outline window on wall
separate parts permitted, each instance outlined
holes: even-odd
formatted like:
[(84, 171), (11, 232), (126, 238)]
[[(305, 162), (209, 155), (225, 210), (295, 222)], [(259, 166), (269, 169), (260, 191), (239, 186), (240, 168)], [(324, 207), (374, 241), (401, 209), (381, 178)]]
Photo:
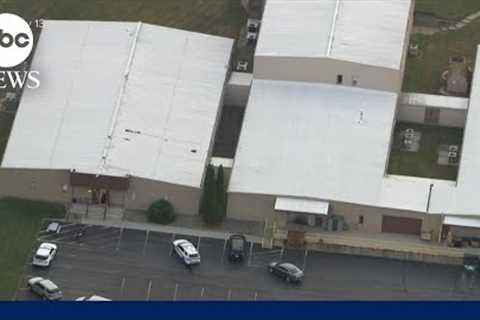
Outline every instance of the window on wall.
[(359, 215), (358, 223), (361, 225), (363, 225), (364, 221), (364, 217), (362, 214), (360, 217)]
[(342, 74), (338, 74), (337, 77), (337, 84), (343, 84), (343, 76)]

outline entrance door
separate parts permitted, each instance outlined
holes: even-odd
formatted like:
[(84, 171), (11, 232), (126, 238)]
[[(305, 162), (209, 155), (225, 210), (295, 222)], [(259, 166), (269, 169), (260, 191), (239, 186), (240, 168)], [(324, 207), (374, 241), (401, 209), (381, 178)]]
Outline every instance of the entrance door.
[(383, 216), (382, 221), (382, 232), (391, 233), (407, 234), (416, 235), (421, 235), (421, 230), (422, 220), (418, 219), (390, 216)]

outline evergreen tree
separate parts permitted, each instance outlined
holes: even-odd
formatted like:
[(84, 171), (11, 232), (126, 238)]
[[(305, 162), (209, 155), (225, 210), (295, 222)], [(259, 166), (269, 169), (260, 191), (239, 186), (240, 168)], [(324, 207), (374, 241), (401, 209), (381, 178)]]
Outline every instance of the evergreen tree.
[(226, 196), (227, 196), (226, 192), (224, 176), (224, 170), (222, 165), (220, 165), (219, 169), (218, 167), (216, 186), (217, 184), (217, 195), (218, 201), (222, 216), (226, 216)]
[(201, 213), (203, 217), (205, 222), (209, 224), (215, 224), (220, 223), (223, 217), (221, 208), (217, 194), (217, 187), (215, 173), (213, 166), (209, 165), (207, 168), (205, 180), (203, 189), (203, 193), (201, 207)]
[(209, 224), (216, 224), (221, 223), (225, 214), (226, 203), (225, 202), (225, 189), (223, 167), (219, 169), (218, 174), (216, 178), (214, 167), (210, 164), (207, 168), (203, 188), (203, 192), (200, 207), (200, 213), (203, 217), (204, 221)]
[(211, 206), (211, 197), (212, 199), (211, 190), (211, 185), (215, 185), (215, 177), (214, 170), (213, 166), (209, 165), (208, 165), (206, 170), (206, 174), (203, 187), (203, 192), (201, 200), (200, 209), (200, 214), (205, 217), (207, 216)]

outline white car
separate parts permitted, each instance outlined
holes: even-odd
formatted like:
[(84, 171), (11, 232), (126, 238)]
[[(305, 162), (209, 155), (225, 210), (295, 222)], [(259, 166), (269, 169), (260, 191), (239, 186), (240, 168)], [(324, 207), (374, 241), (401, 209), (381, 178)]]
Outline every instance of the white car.
[(93, 295), (91, 296), (86, 296), (80, 297), (74, 300), (77, 301), (88, 301), (97, 302), (108, 301), (112, 301), (112, 300), (101, 296)]
[(42, 243), (37, 250), (34, 257), (33, 258), (32, 264), (35, 266), (44, 267), (48, 267), (55, 256), (57, 252), (57, 247), (55, 244), (49, 243)]
[(52, 300), (59, 300), (64, 296), (58, 287), (58, 286), (51, 281), (40, 277), (35, 277), (28, 280), (28, 286), (30, 290), (38, 295), (43, 299)]
[(190, 241), (183, 239), (180, 239), (173, 241), (173, 246), (175, 251), (179, 257), (183, 260), (186, 265), (199, 264), (200, 262), (200, 255), (199, 253), (195, 247)]

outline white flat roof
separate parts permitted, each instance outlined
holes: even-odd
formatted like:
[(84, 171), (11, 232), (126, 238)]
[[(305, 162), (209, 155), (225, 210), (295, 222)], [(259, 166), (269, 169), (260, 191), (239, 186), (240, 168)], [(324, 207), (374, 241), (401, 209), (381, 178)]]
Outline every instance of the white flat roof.
[(443, 222), (444, 225), (448, 225), (455, 226), (465, 227), (480, 228), (480, 219), (469, 218), (467, 217), (449, 216), (445, 216)]
[(257, 56), (302, 57), (329, 57), (335, 59), (400, 70), (405, 41), (408, 41), (407, 32), (412, 0), (390, 0), (386, 1), (370, 0), (355, 1), (347, 0), (267, 0), (263, 17), (260, 35), (256, 51)]
[(377, 204), (382, 201), (381, 185), (383, 181), (395, 113), (397, 94), (356, 88), (322, 84), (259, 80), (254, 80), (244, 120), (229, 187), (229, 192), (265, 194), (290, 197), (299, 197), (360, 203)]
[(443, 108), (448, 109), (467, 110), (469, 105), (469, 99), (467, 98), (448, 96), (427, 94), (417, 93), (402, 93), (400, 96), (400, 104), (415, 106), (430, 107)]
[(457, 182), (457, 186), (456, 191), (451, 200), (450, 205), (445, 207), (444, 213), (448, 214), (471, 215), (475, 215), (480, 216), (480, 203), (475, 196), (478, 192), (480, 181), (480, 45), (477, 50), (476, 68), (473, 81), (465, 131), (460, 164)]
[(32, 69), (40, 71), (41, 88), (34, 90), (25, 90), (15, 121), (1, 167), (44, 169), (75, 169), (80, 172), (110, 175), (130, 175), (177, 184), (197, 187), (201, 184), (226, 79), (233, 41), (229, 39), (145, 24), (122, 22), (46, 21), (34, 59)]
[(309, 199), (293, 198), (283, 197), (277, 197), (275, 202), (274, 209), (278, 211), (290, 212), (305, 213), (323, 215), (327, 215), (329, 208), (329, 203), (324, 201), (315, 200)]
[(272, 195), (281, 198), (304, 198), (323, 201), (337, 201), (376, 207), (434, 213), (445, 213), (444, 209), (449, 206), (455, 190), (455, 181), (389, 175), (385, 175), (398, 94), (393, 93), (333, 85), (265, 80), (254, 80), (245, 116), (228, 191), (238, 193)]

